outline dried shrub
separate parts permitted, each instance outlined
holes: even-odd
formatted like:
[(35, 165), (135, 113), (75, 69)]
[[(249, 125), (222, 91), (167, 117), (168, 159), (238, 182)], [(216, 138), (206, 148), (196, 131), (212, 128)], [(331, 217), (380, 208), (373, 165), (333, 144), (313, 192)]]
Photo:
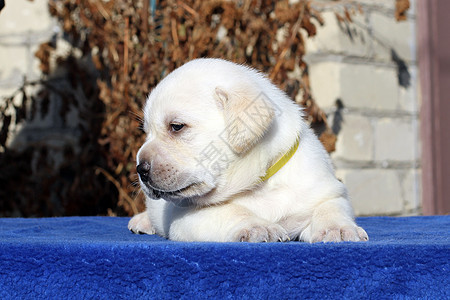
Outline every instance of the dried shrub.
[[(156, 7), (148, 7), (149, 1), (83, 1), (67, 0), (50, 2), (50, 12), (58, 18), (73, 44), (77, 44), (92, 50), (92, 60), (98, 70), (104, 71), (97, 81), (101, 99), (105, 106), (105, 116), (98, 142), (104, 153), (108, 164), (100, 173), (116, 184), (119, 191), (119, 203), (128, 213), (133, 214), (135, 201), (129, 201), (134, 188), (129, 183), (136, 179), (135, 168), (136, 153), (144, 138), (141, 132), (135, 129), (139, 127), (139, 117), (147, 94), (164, 76), (187, 61), (199, 57), (220, 57), (239, 63), (245, 63), (268, 73), (271, 79), (295, 98), (300, 88), (305, 91), (300, 102), (305, 105), (309, 120), (313, 123), (326, 123), (326, 116), (312, 99), (307, 82), (288, 78), (288, 73), (298, 68), (306, 78), (306, 65), (302, 59), (305, 52), (301, 28), (310, 36), (317, 34), (312, 18), (322, 22), (320, 14), (312, 8), (309, 0), (291, 4), (287, 1), (245, 1), (241, 3), (229, 1), (159, 1)], [(284, 37), (277, 39), (278, 30), (284, 30)], [(334, 142), (328, 138), (328, 149), (334, 148)], [(333, 134), (327, 129), (328, 136)]]
[[(131, 215), (142, 209), (142, 196), (135, 193), (136, 188), (131, 182), (136, 182), (135, 161), (136, 153), (145, 138), (139, 128), (142, 107), (148, 93), (165, 75), (189, 60), (201, 57), (216, 57), (250, 65), (264, 72), (295, 101), (304, 106), (309, 121), (320, 135), (320, 139), (328, 151), (334, 151), (336, 137), (327, 124), (326, 115), (318, 106), (311, 95), (306, 64), (303, 60), (305, 52), (303, 33), (310, 37), (316, 34), (316, 23), (323, 24), (320, 13), (311, 6), (311, 1), (302, 0), (292, 4), (288, 1), (248, 0), (243, 1), (195, 0), (136, 1), (126, 0), (107, 1), (95, 0), (49, 0), (50, 13), (59, 20), (66, 40), (72, 45), (72, 52), (61, 56), (56, 55), (54, 43), (43, 43), (35, 55), (41, 60), (40, 68), (46, 76), (38, 83), (44, 87), (41, 93), (40, 112), (45, 114), (45, 101), (50, 93), (58, 93), (62, 102), (60, 114), (64, 118), (71, 106), (77, 106), (82, 121), (80, 127), (80, 152), (67, 148), (64, 152), (64, 163), (56, 169), (48, 164), (48, 157), (52, 155), (44, 146), (22, 152), (22, 158), (40, 161), (41, 165), (34, 173), (11, 170), (12, 177), (1, 178), (3, 197), (12, 196), (22, 200), (17, 203), (4, 204), (3, 211), (19, 210), (20, 215), (126, 214)], [(3, 120), (0, 131), (0, 145), (6, 150), (0, 153), (0, 163), (15, 155), (6, 145), (11, 119), (5, 108), (2, 112)], [(35, 99), (23, 91), (25, 108), (17, 111), (18, 118), (33, 118), (36, 114)], [(63, 91), (53, 90), (52, 73), (61, 68), (68, 70), (64, 76), (70, 87)], [(30, 195), (37, 204), (32, 208), (22, 209)], [(342, 20), (351, 22), (351, 16), (346, 9)], [(96, 67), (95, 73), (84, 64), (86, 60)], [(301, 78), (287, 76), (295, 70)], [(11, 106), (13, 97), (5, 107)], [(17, 169), (27, 167), (16, 164)], [(13, 179), (16, 185), (7, 184)], [(17, 186), (28, 188), (18, 190)]]

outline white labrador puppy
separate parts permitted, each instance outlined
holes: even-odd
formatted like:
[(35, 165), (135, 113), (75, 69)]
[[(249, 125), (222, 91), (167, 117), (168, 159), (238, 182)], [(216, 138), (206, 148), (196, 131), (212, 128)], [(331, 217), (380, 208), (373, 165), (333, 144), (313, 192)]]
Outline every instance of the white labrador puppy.
[(328, 155), (315, 135), (302, 118), (301, 109), (263, 75), (250, 68), (219, 59), (196, 59), (175, 70), (159, 83), (149, 96), (144, 109), (144, 129), (148, 138), (137, 154), (137, 170), (139, 174), (141, 187), (146, 197), (147, 211), (133, 217), (127, 226), (135, 233), (156, 234), (177, 241), (211, 241), (230, 242), (235, 241), (264, 242), (283, 241), (294, 239), (310, 242), (368, 241), (366, 232), (356, 225), (345, 187), (336, 177)]

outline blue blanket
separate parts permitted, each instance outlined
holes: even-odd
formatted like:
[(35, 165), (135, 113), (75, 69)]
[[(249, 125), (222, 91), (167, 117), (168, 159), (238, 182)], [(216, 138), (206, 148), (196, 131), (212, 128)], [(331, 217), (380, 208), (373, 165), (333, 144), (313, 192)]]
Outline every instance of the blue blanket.
[(168, 241), (157, 236), (135, 235), (127, 231), (128, 218), (97, 217), (78, 217), (35, 219), (0, 219), (0, 299), (22, 298), (63, 299), (110, 299), (114, 298), (141, 299), (220, 299), (227, 298), (250, 299), (306, 299), (310, 298), (357, 299), (369, 298), (378, 299), (402, 299), (409, 298), (450, 299), (450, 216), (428, 217), (376, 217), (358, 218), (358, 223), (365, 228), (371, 239), (366, 243), (310, 244), (299, 242), (250, 244), (246, 243), (189, 243)]

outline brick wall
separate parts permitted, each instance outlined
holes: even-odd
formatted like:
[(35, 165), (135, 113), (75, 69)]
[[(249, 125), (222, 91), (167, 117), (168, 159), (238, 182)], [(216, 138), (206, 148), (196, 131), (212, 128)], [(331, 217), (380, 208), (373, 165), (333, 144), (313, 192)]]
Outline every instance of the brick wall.
[(41, 42), (49, 41), (56, 24), (50, 19), (46, 1), (37, 1), (33, 2), (22, 0), (14, 0), (12, 1), (6, 1), (6, 5), (0, 13), (0, 58), (1, 62), (0, 69), (0, 87), (2, 95), (8, 92), (12, 92), (22, 83), (25, 73), (29, 80), (31, 80), (39, 78), (38, 62), (34, 57), (34, 53)]
[(421, 207), (421, 182), (419, 124), (419, 100), (416, 48), (416, 34), (415, 1), (411, 1), (411, 7), (406, 21), (397, 22), (394, 17), (395, 1), (355, 1), (360, 3), (364, 12), (353, 17), (353, 22), (348, 24), (339, 23), (334, 13), (330, 9), (330, 2), (324, 1), (318, 2), (317, 7), (324, 12), (325, 26), (319, 28), (317, 36), (307, 40), (307, 55), (312, 93), (319, 105), (326, 110), (338, 136), (336, 151), (332, 156), (339, 177), (347, 184), (355, 211), (359, 215), (371, 215), (375, 214), (392, 215), (419, 214)]
[[(394, 20), (394, 0), (366, 1), (360, 0), (364, 13), (353, 16), (353, 23), (345, 25), (338, 23), (330, 7), (334, 1), (315, 1), (318, 8), (323, 11), (326, 25), (318, 28), (318, 36), (307, 40), (307, 59), (313, 96), (329, 115), (329, 120), (338, 135), (337, 150), (332, 156), (339, 177), (347, 184), (355, 210), (358, 215), (380, 214), (384, 215), (419, 214), (421, 210), (419, 117), (419, 104), (415, 27), (415, 1), (411, 1), (412, 6), (408, 13), (408, 20), (400, 23)], [(0, 14), (0, 96), (8, 96), (22, 84), (25, 73), (28, 81), (39, 79), (38, 61), (33, 56), (40, 43), (48, 41), (56, 34), (60, 34), (56, 22), (49, 17), (46, 1), (13, 0), (6, 2), (6, 7)], [(76, 143), (76, 111), (71, 122), (61, 123), (56, 113), (50, 114), (44, 119), (18, 128), (14, 141), (18, 146), (26, 142), (50, 141), (55, 147), (55, 154), (65, 143)], [(54, 101), (52, 110), (57, 112), (58, 102)], [(343, 107), (339, 108), (335, 103), (339, 99)]]
[[(61, 38), (62, 32), (56, 20), (50, 17), (47, 1), (12, 0), (14, 1), (6, 1), (6, 5), (0, 14), (0, 102), (3, 97), (9, 97), (22, 87), (24, 82), (33, 83), (38, 82), (42, 75), (39, 66), (39, 60), (34, 56), (40, 44), (53, 40), (58, 49), (57, 54), (69, 52), (70, 46)], [(78, 112), (73, 109), (67, 114), (64, 122), (59, 112), (63, 101), (55, 94), (51, 94), (48, 109), (48, 113), (44, 115), (38, 114), (33, 118), (15, 125), (14, 118), (10, 127), (12, 133), (8, 137), (7, 144), (12, 148), (21, 149), (28, 145), (36, 145), (45, 144), (51, 152), (56, 166), (62, 162), (62, 152), (65, 145), (76, 146), (79, 134), (78, 124), (79, 126)], [(59, 89), (71, 89), (66, 79), (62, 80), (65, 70), (60, 70), (54, 76)], [(34, 95), (41, 88), (40, 84), (26, 84), (25, 88), (28, 95)], [(19, 93), (14, 101), (18, 105), (22, 98)], [(40, 106), (40, 98), (35, 101)]]

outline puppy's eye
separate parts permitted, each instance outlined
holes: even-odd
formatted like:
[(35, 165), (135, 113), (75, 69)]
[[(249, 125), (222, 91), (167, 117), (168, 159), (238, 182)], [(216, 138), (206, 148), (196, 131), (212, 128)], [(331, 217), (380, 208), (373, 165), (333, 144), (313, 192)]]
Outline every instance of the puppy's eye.
[(173, 132), (178, 132), (182, 130), (185, 126), (185, 124), (176, 123), (172, 123), (171, 122), (170, 127)]

